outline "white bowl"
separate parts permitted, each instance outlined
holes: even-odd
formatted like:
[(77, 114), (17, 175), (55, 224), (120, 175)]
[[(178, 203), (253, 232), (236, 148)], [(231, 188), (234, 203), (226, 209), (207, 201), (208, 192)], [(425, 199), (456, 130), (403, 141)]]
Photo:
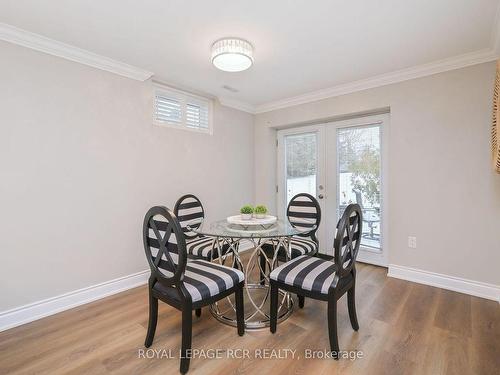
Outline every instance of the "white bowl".
[(252, 226), (253, 225), (257, 226), (266, 225), (271, 225), (275, 223), (276, 223), (277, 219), (275, 216), (267, 215), (265, 215), (265, 217), (261, 219), (255, 218), (250, 217), (250, 219), (245, 219), (243, 218), (243, 214), (239, 215), (231, 216), (227, 218), (227, 222), (230, 224), (237, 225)]

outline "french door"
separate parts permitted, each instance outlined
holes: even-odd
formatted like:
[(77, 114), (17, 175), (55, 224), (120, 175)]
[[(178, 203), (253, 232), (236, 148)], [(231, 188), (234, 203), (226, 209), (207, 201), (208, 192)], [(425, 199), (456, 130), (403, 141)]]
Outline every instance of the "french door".
[(363, 227), (361, 245), (358, 260), (379, 265), (387, 265), (387, 245), (386, 240), (387, 224), (386, 190), (387, 168), (387, 137), (389, 122), (389, 115), (378, 115), (347, 120), (294, 128), (278, 131), (278, 174), (277, 199), (278, 215), (283, 218), (286, 216), (286, 208), (291, 198), (297, 193), (306, 192), (318, 198), (322, 212), (322, 219), (318, 234), (320, 245), (320, 253), (333, 255), (333, 245), (336, 223), (349, 203), (357, 203), (361, 206), (363, 214)]

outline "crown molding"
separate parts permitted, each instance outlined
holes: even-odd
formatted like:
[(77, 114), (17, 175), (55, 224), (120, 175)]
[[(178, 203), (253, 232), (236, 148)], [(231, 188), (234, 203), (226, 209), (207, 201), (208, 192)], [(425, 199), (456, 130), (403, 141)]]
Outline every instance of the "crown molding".
[(489, 48), (433, 62), (380, 75), (357, 81), (347, 83), (316, 91), (255, 106), (255, 114), (263, 113), (275, 110), (312, 102), (333, 97), (404, 81), (427, 76), (495, 60), (500, 57), (500, 4), (498, 4), (494, 23), (491, 31), (490, 44)]
[[(496, 14), (496, 18), (491, 34), (491, 48), (477, 51), (438, 61), (379, 75), (365, 79), (342, 84), (292, 97), (266, 103), (256, 106), (245, 102), (224, 97), (218, 97), (220, 104), (229, 107), (252, 114), (263, 113), (360, 91), (423, 77), (486, 62), (496, 60), (500, 55), (500, 4)], [(0, 23), (0, 39), (9, 42), (109, 72), (140, 81), (144, 81), (152, 77), (153, 73), (116, 60), (33, 33), (4, 23)]]
[(153, 73), (113, 59), (51, 39), (4, 23), (0, 23), (0, 40), (9, 42), (72, 61), (116, 74), (139, 81), (145, 81), (151, 77)]
[(255, 113), (262, 113), (293, 106), (308, 103), (355, 92), (423, 77), (452, 70), (463, 68), (469, 66), (492, 61), (498, 58), (498, 54), (491, 48), (482, 50), (434, 62), (392, 72), (353, 82), (338, 85), (328, 88), (292, 97), (263, 104), (255, 107)]
[(203, 99), (210, 100), (214, 100), (218, 98), (206, 92), (194, 89), (190, 87), (172, 84), (165, 81), (155, 76), (154, 75), (151, 81), (154, 86), (160, 89), (164, 89), (177, 92), (185, 95), (185, 94)]
[(218, 97), (219, 103), (224, 106), (232, 108), (252, 114), (256, 114), (255, 108), (256, 107), (251, 104), (236, 100), (223, 97)]

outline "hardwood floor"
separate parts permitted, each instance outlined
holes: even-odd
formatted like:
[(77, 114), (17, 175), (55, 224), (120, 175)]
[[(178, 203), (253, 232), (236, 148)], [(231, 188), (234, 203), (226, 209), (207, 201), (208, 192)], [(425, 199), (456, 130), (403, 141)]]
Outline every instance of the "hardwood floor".
[[(339, 341), (341, 350), (361, 351), (364, 357), (355, 360), (305, 359), (305, 349), (329, 351), (326, 312), (326, 303), (307, 299), (304, 310), (297, 307), (288, 320), (278, 325), (277, 333), (273, 335), (267, 330), (247, 331), (243, 337), (237, 336), (236, 329), (223, 325), (215, 320), (205, 307), (200, 318), (193, 317), (193, 349), (224, 349), (223, 359), (193, 358), (191, 362), (189, 374), (310, 374), (498, 374), (500, 370), (500, 308), (497, 302), (386, 277), (386, 269), (367, 265), (358, 264), (357, 305), (360, 330), (355, 333), (350, 326), (345, 296), (339, 303)], [(177, 353), (180, 345), (181, 313), (161, 303), (156, 336), (152, 348), (165, 355), (170, 348), (175, 358), (140, 358), (147, 327), (147, 288), (144, 286), (19, 327), (0, 333), (0, 374), (163, 374), (178, 373), (179, 361)], [(263, 360), (255, 358), (258, 349), (296, 349), (295, 358)], [(226, 359), (230, 349), (249, 349), (249, 359)]]

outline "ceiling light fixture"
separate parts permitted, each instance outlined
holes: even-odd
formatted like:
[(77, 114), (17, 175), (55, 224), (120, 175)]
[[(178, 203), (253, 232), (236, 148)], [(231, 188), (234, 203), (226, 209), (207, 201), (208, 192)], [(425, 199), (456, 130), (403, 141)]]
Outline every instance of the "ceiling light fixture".
[(221, 70), (229, 72), (239, 72), (248, 69), (253, 63), (253, 46), (248, 41), (237, 38), (224, 38), (216, 41), (212, 46), (212, 62), (214, 66)]

